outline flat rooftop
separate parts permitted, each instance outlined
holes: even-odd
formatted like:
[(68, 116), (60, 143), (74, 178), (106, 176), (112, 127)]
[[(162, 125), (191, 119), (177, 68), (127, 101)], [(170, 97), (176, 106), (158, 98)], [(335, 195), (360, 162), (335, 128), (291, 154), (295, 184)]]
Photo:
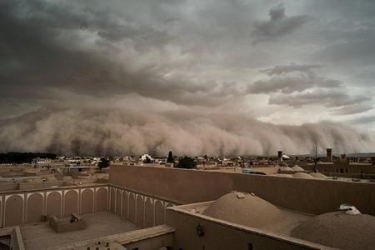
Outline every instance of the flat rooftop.
[(50, 227), (48, 222), (35, 223), (22, 225), (20, 227), (21, 232), (24, 243), (26, 249), (31, 250), (40, 250), (50, 248), (57, 246), (79, 242), (87, 240), (90, 240), (111, 235), (132, 231), (138, 229), (133, 223), (129, 222), (110, 212), (105, 211), (92, 214), (81, 215), (81, 218), (87, 223), (87, 228), (84, 230), (62, 233), (57, 233)]

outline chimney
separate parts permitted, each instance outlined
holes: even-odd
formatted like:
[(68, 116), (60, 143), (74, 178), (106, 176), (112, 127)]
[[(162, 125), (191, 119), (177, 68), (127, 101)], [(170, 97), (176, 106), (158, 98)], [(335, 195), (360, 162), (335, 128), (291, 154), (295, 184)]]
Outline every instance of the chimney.
[(327, 160), (330, 162), (332, 162), (332, 149), (331, 148), (327, 148)]
[(280, 163), (282, 161), (282, 157), (283, 153), (282, 151), (278, 151), (278, 159)]

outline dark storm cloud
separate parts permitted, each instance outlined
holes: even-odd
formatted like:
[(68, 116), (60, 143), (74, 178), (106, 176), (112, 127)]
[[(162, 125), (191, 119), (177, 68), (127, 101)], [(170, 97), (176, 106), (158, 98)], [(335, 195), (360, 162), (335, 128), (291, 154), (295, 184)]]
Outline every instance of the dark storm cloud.
[(305, 65), (295, 64), (291, 64), (289, 65), (278, 65), (272, 68), (261, 70), (259, 71), (266, 73), (271, 76), (274, 75), (278, 75), (293, 72), (301, 72), (313, 74), (313, 69), (323, 67), (320, 65)]
[(270, 9), (269, 12), (270, 20), (266, 21), (259, 21), (255, 26), (255, 30), (251, 34), (253, 40), (253, 44), (256, 44), (260, 42), (267, 41), (273, 41), (277, 40), (281, 37), (285, 36), (292, 33), (294, 31), (299, 28), (303, 25), (308, 21), (308, 16), (304, 15), (294, 16), (288, 17), (285, 13), (285, 8), (281, 3), (279, 5)]
[(335, 109), (330, 112), (334, 115), (350, 115), (363, 113), (373, 110), (374, 106), (371, 102), (367, 101), (364, 100), (364, 101), (357, 103), (352, 104), (348, 106), (346, 106), (336, 109)]
[(374, 47), (375, 41), (375, 34), (372, 29), (374, 36), (365, 40), (360, 38), (348, 40), (349, 41), (341, 41), (334, 44), (328, 46), (316, 52), (313, 57), (319, 60), (332, 62), (333, 63), (340, 62), (346, 64), (350, 64), (375, 65), (375, 51)]
[(305, 90), (317, 87), (328, 89), (332, 88), (336, 88), (343, 84), (340, 81), (319, 76), (314, 73), (312, 69), (320, 67), (319, 65), (304, 65), (292, 64), (290, 65), (279, 65), (269, 69), (261, 70), (261, 72), (264, 72), (270, 76), (270, 78), (266, 80), (260, 80), (255, 82), (248, 87), (248, 92), (253, 94), (264, 93), (272, 93), (279, 92), (287, 94), (295, 92), (301, 92)]
[(368, 72), (374, 72), (375, 68), (375, 58), (373, 46), (375, 42), (375, 2), (371, 0), (360, 0), (356, 1), (344, 0), (323, 1), (320, 0), (316, 1), (309, 1), (304, 8), (314, 14), (315, 19), (310, 32), (309, 42), (318, 46), (312, 47), (311, 60), (315, 63), (323, 63), (331, 65), (331, 69), (338, 75), (342, 75), (346, 77), (351, 77), (353, 81), (353, 85), (360, 85), (369, 87), (374, 86), (373, 77), (368, 74)]
[(359, 125), (363, 125), (367, 126), (370, 125), (375, 124), (375, 117), (373, 116), (364, 116), (364, 117), (353, 119), (349, 121), (350, 124)]
[(259, 71), (268, 74), (270, 79), (257, 81), (248, 87), (247, 91), (252, 94), (270, 94), (269, 104), (290, 106), (296, 108), (300, 108), (304, 106), (315, 105), (323, 106), (330, 109), (330, 114), (335, 115), (342, 115), (357, 114), (366, 112), (373, 109), (372, 99), (369, 93), (363, 94), (351, 94), (349, 89), (346, 88), (343, 83), (337, 80), (323, 77), (316, 74), (313, 69), (323, 68), (321, 65), (309, 64), (304, 65), (300, 64), (292, 64), (288, 65), (279, 65), (272, 68), (261, 70)]
[[(134, 25), (120, 25), (108, 14), (88, 9), (81, 9), (71, 12), (64, 5), (48, 4), (40, 1), (31, 2), (12, 2), (2, 3), (0, 17), (0, 26), (3, 32), (0, 39), (1, 65), (8, 65), (8, 71), (1, 73), (2, 88), (8, 91), (3, 91), (1, 95), (10, 95), (22, 97), (37, 94), (43, 88), (49, 89), (56, 88), (98, 96), (107, 96), (130, 93), (137, 93), (144, 96), (180, 103), (202, 105), (216, 105), (215, 96), (225, 98), (231, 91), (223, 91), (225, 84), (217, 83), (212, 81), (201, 84), (196, 84), (183, 78), (173, 79), (167, 79), (163, 76), (170, 71), (156, 64), (134, 70), (129, 67), (130, 62), (126, 62), (122, 65), (110, 58), (120, 52), (111, 42), (121, 39), (130, 39), (134, 45), (133, 49), (141, 53), (150, 49), (159, 49), (167, 42), (168, 34), (151, 28)], [(94, 42), (95, 49), (81, 49), (75, 43), (80, 42), (73, 32), (81, 32), (85, 35), (93, 35), (89, 32), (95, 32), (103, 42)], [(206, 98), (212, 94), (214, 99)], [(9, 66), (9, 62), (16, 66)], [(61, 39), (66, 34), (67, 38)]]
[(286, 105), (294, 107), (300, 107), (306, 105), (323, 105), (328, 108), (348, 106), (361, 104), (362, 103), (371, 100), (371, 98), (366, 96), (353, 96), (341, 91), (316, 89), (307, 92), (295, 93), (291, 95), (287, 95), (281, 94), (271, 95), (269, 102), (271, 104)]
[[(344, 125), (326, 122), (293, 126), (274, 125), (258, 121), (251, 114), (268, 109), (266, 95), (255, 96), (262, 101), (247, 103), (257, 93), (272, 95), (268, 103), (295, 107), (332, 106), (332, 114), (344, 115), (369, 110), (373, 102), (368, 96), (349, 91), (349, 84), (332, 74), (324, 74), (326, 63), (334, 55), (329, 55), (328, 46), (334, 46), (336, 40), (321, 44), (307, 35), (314, 32), (308, 19), (309, 11), (303, 12), (289, 4), (275, 6), (276, 2), (214, 1), (126, 0), (94, 1), (4, 1), (0, 1), (0, 99), (0, 151), (38, 151), (49, 150), (64, 154), (139, 154), (156, 150), (162, 155), (171, 150), (179, 154), (272, 154), (283, 148), (292, 153), (307, 153), (317, 144), (323, 147), (336, 147), (339, 152), (368, 151), (374, 144), (371, 136)], [(315, 51), (325, 50), (329, 58), (309, 61), (310, 55)], [(263, 21), (261, 16), (269, 10), (270, 19)], [(292, 45), (280, 39), (286, 36), (292, 40)], [(250, 42), (274, 41), (252, 46)], [(258, 78), (259, 68), (266, 68)], [(254, 31), (249, 39), (249, 29)], [(247, 82), (255, 82), (248, 88)], [(323, 28), (323, 33), (332, 34)], [(287, 65), (291, 61), (300, 63)]]

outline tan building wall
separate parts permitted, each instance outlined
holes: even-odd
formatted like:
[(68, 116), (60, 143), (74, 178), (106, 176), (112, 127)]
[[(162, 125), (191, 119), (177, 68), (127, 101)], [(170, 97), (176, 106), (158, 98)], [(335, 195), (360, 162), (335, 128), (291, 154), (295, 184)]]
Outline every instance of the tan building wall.
[(64, 217), (70, 216), (73, 213), (78, 213), (79, 206), (78, 203), (79, 201), (78, 192), (74, 190), (69, 190), (71, 191), (67, 191), (65, 195), (64, 213)]
[(44, 202), (43, 193), (33, 193), (28, 196), (27, 210), (27, 218), (26, 223), (40, 222), (38, 221), (40, 221), (43, 214), (44, 208)]
[(104, 211), (108, 210), (108, 199), (109, 201), (108, 194), (108, 189), (104, 188), (100, 188), (102, 189), (95, 189), (96, 198), (95, 201), (95, 206), (96, 204), (94, 211), (100, 212), (98, 211)]
[(60, 191), (54, 191), (52, 192), (47, 194), (46, 210), (46, 214), (48, 215), (52, 215), (58, 217), (62, 217), (62, 192)]
[[(369, 163), (370, 164), (357, 164), (355, 163), (351, 164), (339, 162), (332, 162), (332, 164), (317, 164), (317, 170), (322, 173), (334, 173), (341, 174), (339, 173), (348, 174), (359, 174), (362, 172), (365, 174), (375, 175), (375, 166)], [(300, 164), (301, 168), (302, 167), (306, 170), (313, 171), (314, 169), (314, 165), (308, 165)]]
[(8, 216), (5, 216), (5, 224), (8, 226), (13, 226), (21, 224), (23, 220), (24, 205), (23, 204), (23, 197), (20, 195), (15, 195), (8, 197), (5, 202), (4, 212), (8, 212)]
[(118, 165), (120, 166), (111, 166), (110, 171), (110, 184), (132, 190), (162, 199), (177, 203), (189, 203), (203, 201), (213, 200), (232, 189), (233, 182), (228, 174), (216, 173), (204, 171), (197, 171), (185, 170), (157, 167), (139, 167)]
[[(225, 250), (229, 249), (246, 250), (260, 249), (265, 250), (286, 249), (291, 250), (314, 249), (332, 249), (330, 248), (288, 237), (283, 237), (279, 235), (266, 234), (265, 232), (253, 230), (226, 222), (217, 222), (213, 219), (206, 219), (199, 216), (181, 212), (176, 209), (167, 209), (167, 225), (175, 228), (174, 241), (174, 249), (187, 250), (193, 249), (196, 250)], [(204, 235), (199, 238), (197, 231), (197, 227), (199, 224), (202, 228)]]
[(60, 218), (68, 216), (72, 213), (82, 214), (106, 210), (109, 208), (108, 199), (109, 186), (104, 184), (99, 185), (72, 187), (27, 191), (22, 192), (18, 191), (8, 191), (0, 194), (0, 223), (1, 227), (5, 227), (41, 221), (43, 215), (54, 215)]
[(94, 211), (94, 190), (92, 189), (85, 189), (85, 190), (81, 192), (81, 213), (79, 214), (84, 214), (93, 213)]
[(177, 204), (164, 200), (160, 199), (154, 196), (147, 195), (127, 189), (121, 188), (114, 186), (110, 186), (110, 205), (109, 210), (123, 218), (135, 224), (140, 228), (151, 227), (153, 226), (165, 224), (166, 220), (166, 209), (171, 206), (175, 205)]
[(340, 205), (344, 203), (354, 205), (363, 213), (375, 215), (375, 184), (371, 183), (355, 183), (342, 181), (287, 178), (270, 176), (240, 175), (232, 175), (233, 183), (233, 190), (249, 192), (253, 192), (268, 201), (276, 205), (298, 211), (313, 214), (320, 214), (337, 210)]
[[(361, 212), (375, 215), (375, 183), (355, 183), (327, 180), (313, 180), (242, 174), (199, 171), (197, 170), (186, 170), (151, 167), (119, 166), (111, 166), (110, 171), (110, 185), (114, 185), (178, 204), (185, 204), (204, 201), (214, 200), (227, 193), (233, 190), (248, 192), (253, 192), (264, 199), (276, 205), (286, 208), (312, 214), (319, 214), (336, 210), (340, 204), (345, 203), (351, 204), (357, 207)], [(133, 205), (129, 204), (130, 214), (133, 215)], [(154, 208), (157, 210), (157, 203)]]
[(164, 249), (168, 250), (168, 248), (164, 248), (162, 247), (169, 246), (173, 246), (173, 234), (166, 234), (168, 235), (163, 235), (147, 239), (124, 245), (125, 248), (130, 250), (133, 249), (143, 250), (158, 249)]

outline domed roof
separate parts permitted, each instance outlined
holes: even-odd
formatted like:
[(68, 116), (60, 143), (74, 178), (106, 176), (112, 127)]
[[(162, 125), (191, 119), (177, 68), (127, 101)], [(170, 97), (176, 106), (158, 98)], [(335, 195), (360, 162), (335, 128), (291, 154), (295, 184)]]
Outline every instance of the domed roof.
[(297, 165), (296, 165), (292, 167), (293, 171), (304, 171), (304, 169)]
[(363, 214), (351, 215), (341, 211), (339, 212), (333, 212), (320, 215), (303, 222), (292, 230), (291, 235), (294, 237), (332, 247), (343, 249), (374, 249), (375, 243), (375, 217), (370, 215)]
[(283, 220), (284, 216), (279, 208), (268, 202), (258, 197), (253, 194), (236, 192), (232, 192), (221, 197), (210, 205), (203, 213), (204, 215), (223, 220), (234, 223), (256, 228), (262, 228), (279, 222)]
[(293, 175), (289, 174), (275, 174), (271, 176), (283, 177), (292, 178), (293, 178)]
[(306, 173), (297, 173), (293, 174), (294, 179), (295, 178), (308, 179), (312, 179), (314, 178), (310, 175)]
[(285, 166), (283, 166), (278, 169), (281, 171), (293, 171), (293, 169), (289, 167)]
[(315, 172), (309, 174), (311, 175), (311, 176), (318, 179), (323, 179), (327, 177), (323, 174), (319, 173), (313, 173)]

